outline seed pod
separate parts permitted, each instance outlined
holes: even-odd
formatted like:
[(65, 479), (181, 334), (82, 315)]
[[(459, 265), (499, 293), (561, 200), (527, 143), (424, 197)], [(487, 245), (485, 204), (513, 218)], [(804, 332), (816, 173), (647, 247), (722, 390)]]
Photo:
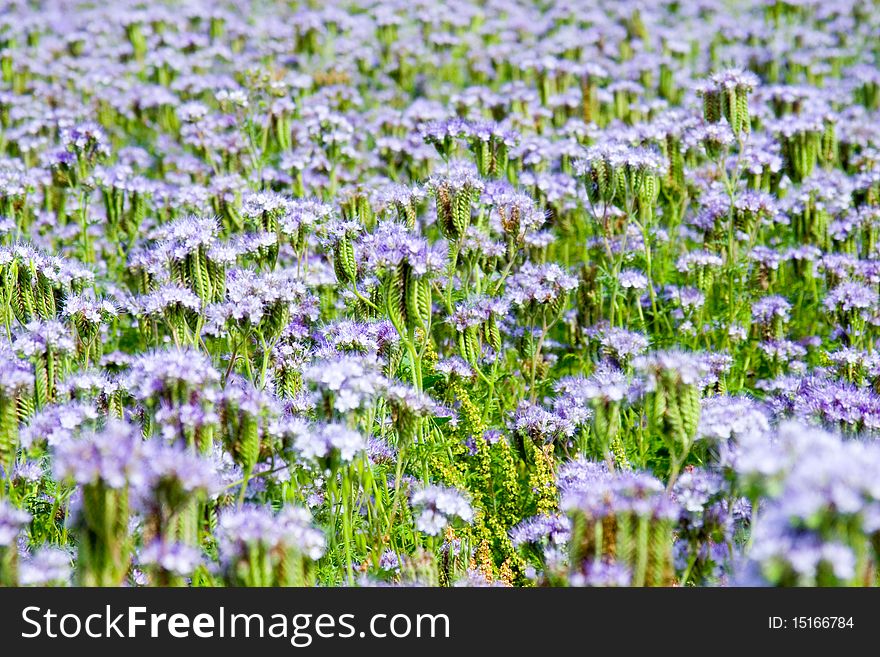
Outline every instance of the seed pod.
[(455, 239), (459, 238), (465, 234), (470, 223), (471, 215), (471, 197), (472, 193), (471, 188), (466, 188), (454, 196), (453, 203), (453, 214), (452, 219), (455, 232)]
[(659, 433), (662, 429), (663, 421), (667, 408), (667, 402), (665, 393), (661, 388), (646, 397), (646, 410), (649, 426), (654, 433)]
[(722, 113), (727, 120), (734, 134), (738, 134), (740, 130), (740, 117), (738, 111), (736, 90), (733, 88), (725, 90), (721, 95), (722, 107)]
[(432, 292), (430, 282), (426, 279), (420, 279), (420, 285), (418, 291), (418, 301), (419, 311), (422, 318), (422, 323), (425, 324), (429, 323), (432, 311)]
[(405, 224), (410, 230), (414, 230), (416, 226), (417, 214), (415, 205), (413, 201), (410, 201), (400, 206), (400, 212)]
[(240, 434), (238, 438), (237, 452), (241, 466), (247, 471), (251, 470), (258, 460), (260, 451), (260, 441), (259, 430), (257, 419), (248, 413), (243, 413), (241, 419)]
[(225, 268), (222, 264), (211, 259), (207, 259), (207, 266), (208, 276), (211, 283), (211, 287), (213, 294), (212, 301), (219, 301), (223, 299), (225, 295)]
[(405, 443), (411, 442), (417, 434), (421, 418), (410, 410), (405, 404), (390, 402), (392, 423), (400, 439)]
[(282, 152), (290, 150), (292, 145), (291, 138), (291, 132), (290, 121), (286, 112), (282, 112), (272, 117), (272, 121), (274, 132), (279, 148)]
[(716, 123), (720, 121), (722, 115), (721, 108), (721, 100), (719, 91), (715, 89), (708, 89), (703, 92), (703, 108), (705, 120), (710, 123)]
[(614, 189), (613, 197), (618, 203), (622, 203), (628, 196), (628, 182), (626, 172), (624, 167), (617, 167), (612, 170), (612, 185)]
[(188, 278), (186, 274), (186, 268), (183, 261), (175, 259), (170, 262), (169, 270), (170, 276), (172, 281), (184, 286), (188, 286)]
[(267, 339), (275, 339), (287, 324), (289, 319), (289, 308), (287, 303), (276, 303), (270, 309), (268, 313), (261, 322), (261, 329)]
[(714, 280), (714, 275), (712, 271), (709, 267), (700, 267), (697, 271), (697, 287), (705, 293), (708, 292)]
[(0, 465), (10, 478), (15, 461), (18, 441), (18, 420), (17, 405), (14, 398), (7, 399), (0, 396)]
[(694, 384), (680, 387), (680, 392), (678, 400), (683, 426), (683, 439), (686, 441), (683, 447), (689, 449), (696, 435), (700, 417), (701, 406), (699, 389)]
[(804, 169), (802, 177), (805, 178), (811, 174), (819, 157), (819, 152), (821, 148), (821, 133), (810, 133), (807, 137), (806, 143), (807, 147), (805, 150), (805, 160)]
[(2, 287), (5, 295), (7, 293), (15, 288), (18, 277), (18, 265), (13, 259), (2, 271)]
[(278, 372), (276, 376), (276, 386), (279, 396), (290, 399), (295, 397), (302, 388), (302, 375), (292, 367), (282, 367)]
[(183, 268), (186, 272), (185, 276), (193, 282), (193, 288), (196, 294), (203, 303), (209, 303), (212, 297), (210, 278), (207, 265), (207, 261), (203, 247), (199, 247), (194, 253), (188, 254), (184, 260)]
[(659, 192), (659, 182), (655, 176), (648, 172), (640, 172), (640, 183), (637, 190), (637, 197), (640, 215), (643, 220), (649, 220), (653, 215), (653, 211)]
[(402, 330), (406, 325), (406, 319), (405, 282), (407, 273), (405, 269), (409, 266), (402, 262), (396, 270), (387, 275), (384, 286), (384, 290), (386, 307), (392, 322), (398, 330)]
[(749, 133), (751, 131), (748, 100), (748, 91), (745, 87), (738, 86), (736, 89), (736, 106), (737, 116), (740, 123), (739, 129), (743, 132)]
[(627, 186), (633, 197), (638, 200), (642, 193), (642, 190), (645, 174), (644, 170), (638, 167), (633, 167), (627, 166), (624, 168), (627, 179)]
[(507, 169), (509, 162), (509, 154), (507, 145), (502, 140), (498, 140), (496, 144), (493, 175), (498, 176), (504, 173)]
[(495, 317), (494, 313), (490, 313), (489, 318), (486, 323), (484, 329), (485, 337), (487, 342), (496, 353), (501, 352), (502, 343), (497, 321)]
[(56, 305), (53, 287), (48, 278), (40, 271), (37, 275), (37, 293), (35, 297), (40, 314), (43, 319), (53, 319), (56, 315)]
[(674, 103), (676, 99), (676, 92), (674, 84), (673, 70), (667, 62), (662, 61), (659, 69), (658, 92), (661, 98)]
[(834, 121), (826, 120), (824, 124), (824, 130), (821, 139), (820, 160), (825, 163), (833, 163), (837, 158), (837, 141), (835, 127)]
[(110, 394), (107, 398), (107, 410), (109, 416), (122, 419), (124, 414), (124, 406), (121, 391), (117, 391)]
[(213, 287), (206, 247), (203, 246), (198, 249), (198, 269), (200, 277), (205, 288), (205, 301), (206, 303), (217, 297)]
[(466, 355), (465, 358), (471, 365), (475, 365), (479, 359), (482, 350), (481, 349), (478, 332), (476, 327), (469, 327), (465, 330), (464, 339)]
[(458, 334), (458, 340), (459, 354), (465, 361), (470, 362), (468, 355), (468, 347), (465, 334), (466, 333), (462, 332)]
[(34, 393), (35, 406), (39, 409), (43, 408), (49, 401), (49, 382), (46, 369), (38, 364), (35, 368)]
[(551, 301), (546, 304), (547, 313), (549, 317), (556, 317), (561, 311), (567, 299), (567, 293), (559, 293)]
[(357, 278), (357, 269), (354, 248), (350, 239), (346, 235), (336, 242), (333, 248), (334, 258), (334, 269), (340, 282), (344, 284), (354, 284)]
[(450, 195), (449, 190), (445, 185), (441, 185), (436, 191), (437, 217), (439, 226), (444, 236), (450, 240), (457, 240), (460, 236), (457, 232), (454, 216), (453, 200)]
[(620, 419), (619, 404), (614, 403), (608, 404), (599, 402), (593, 405), (593, 427), (600, 457), (604, 458), (608, 456), (611, 450), (612, 444), (617, 437), (620, 429)]
[(490, 146), (489, 142), (478, 139), (475, 150), (477, 154), (476, 162), (480, 176), (485, 176), (489, 175), (490, 161)]
[(124, 197), (119, 189), (114, 186), (109, 188), (102, 188), (101, 192), (104, 205), (108, 225), (113, 228), (119, 226), (122, 210)]
[(147, 207), (148, 193), (133, 192), (131, 196), (130, 203), (131, 210), (130, 215), (129, 229), (130, 233), (137, 230), (147, 213)]
[(581, 86), (583, 102), (582, 110), (583, 112), (583, 119), (585, 123), (590, 123), (594, 121), (598, 118), (599, 109), (598, 94), (598, 84), (594, 77), (586, 73), (581, 80)]
[(602, 203), (609, 203), (613, 198), (614, 190), (610, 183), (611, 175), (607, 163), (603, 160), (598, 160), (590, 163), (586, 188), (589, 199), (595, 205)]
[(680, 140), (672, 135), (668, 135), (666, 139), (666, 146), (667, 156), (669, 164), (668, 169), (668, 179), (672, 186), (679, 190), (684, 189), (685, 184), (684, 177), (684, 160), (681, 151), (681, 145)]
[(682, 407), (678, 404), (676, 400), (667, 396), (667, 403), (666, 410), (662, 419), (662, 427), (663, 425), (662, 437), (670, 451), (670, 454), (678, 455), (683, 453), (683, 436), (685, 435), (684, 420), (682, 414)]
[(34, 319), (37, 313), (36, 302), (31, 284), (30, 277), (24, 268), (19, 268), (19, 279), (17, 287), (17, 294), (13, 296), (14, 304), (14, 308), (17, 317), (21, 323), (25, 324)]
[(419, 277), (409, 274), (405, 283), (405, 304), (407, 327), (411, 329), (425, 326), (429, 318), (430, 308), (426, 313), (422, 307), (423, 286), (428, 283)]

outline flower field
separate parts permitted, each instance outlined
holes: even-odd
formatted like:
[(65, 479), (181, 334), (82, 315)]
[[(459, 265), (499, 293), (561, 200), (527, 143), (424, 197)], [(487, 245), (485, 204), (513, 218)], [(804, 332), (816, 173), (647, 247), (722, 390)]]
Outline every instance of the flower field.
[(0, 586), (876, 586), (880, 581), (880, 24), (877, 3), (846, 0), (528, 2), (524, 0), (106, 2), (0, 0)]

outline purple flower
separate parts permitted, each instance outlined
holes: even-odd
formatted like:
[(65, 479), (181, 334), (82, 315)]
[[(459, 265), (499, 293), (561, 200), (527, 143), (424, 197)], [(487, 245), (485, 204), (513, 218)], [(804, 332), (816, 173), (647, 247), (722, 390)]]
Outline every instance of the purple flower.
[(722, 475), (718, 473), (695, 468), (684, 471), (676, 481), (672, 493), (673, 498), (680, 508), (679, 528), (680, 538), (686, 538), (695, 543), (703, 543), (710, 540), (714, 542), (725, 542), (731, 539), (732, 525), (727, 502), (728, 487)]
[(423, 275), (429, 272), (438, 271), (444, 266), (442, 256), (430, 249), (427, 241), (420, 236), (409, 231), (405, 226), (392, 222), (384, 222), (379, 224), (373, 232), (365, 234), (359, 242), (359, 254), (363, 259), (365, 268), (371, 271), (381, 271), (391, 269), (402, 263), (408, 264), (417, 275)]
[(828, 292), (824, 300), (825, 307), (830, 311), (840, 311), (847, 313), (854, 311), (870, 311), (876, 309), (878, 302), (878, 294), (877, 290), (857, 282), (846, 281), (842, 283)]
[(135, 299), (135, 310), (140, 314), (161, 318), (168, 313), (170, 317), (174, 317), (174, 313), (188, 311), (192, 313), (198, 313), (202, 305), (201, 301), (195, 293), (181, 285), (170, 283), (147, 295)]
[(353, 461), (357, 455), (367, 450), (367, 443), (361, 434), (348, 428), (341, 424), (332, 423), (328, 424), (312, 425), (294, 420), (284, 425), (284, 432), (291, 436), (294, 449), (305, 460), (317, 460), (321, 462), (334, 458), (347, 462)]
[(314, 362), (303, 371), (303, 379), (316, 385), (322, 393), (332, 395), (332, 408), (340, 413), (349, 412), (371, 402), (380, 391), (385, 382), (385, 378), (381, 373), (380, 363), (373, 356), (363, 356), (346, 355), (338, 357)]
[[(876, 482), (876, 472), (880, 464), (880, 451), (875, 444), (856, 441), (843, 441), (837, 436), (795, 423), (782, 424), (776, 443), (743, 453), (738, 469), (746, 477), (760, 471), (774, 474), (771, 478), (763, 478), (770, 500), (763, 506), (754, 530), (753, 545), (749, 557), (758, 566), (762, 576), (774, 584), (793, 585), (839, 584), (851, 581), (857, 575), (854, 554), (879, 527), (880, 491)], [(843, 535), (833, 530), (841, 522), (849, 523), (850, 530)]]
[(92, 158), (98, 155), (104, 156), (109, 155), (108, 139), (104, 131), (96, 122), (85, 122), (61, 130), (60, 140), (68, 149), (79, 157)]
[(394, 573), (398, 573), (400, 570), (400, 561), (398, 556), (392, 549), (386, 549), (380, 557), (379, 568), (384, 571)]
[(447, 376), (456, 376), (467, 379), (475, 375), (475, 373), (472, 367), (465, 360), (458, 356), (452, 356), (452, 357), (440, 360), (434, 365), (434, 370)]
[(147, 352), (137, 357), (123, 380), (126, 388), (140, 402), (156, 403), (161, 399), (176, 399), (181, 392), (188, 390), (197, 391), (201, 394), (208, 394), (219, 381), (220, 376), (208, 357), (201, 351), (185, 349), (170, 349)]
[(25, 331), (16, 337), (12, 346), (17, 352), (26, 357), (42, 356), (48, 353), (69, 354), (75, 352), (75, 343), (67, 327), (63, 324), (54, 320), (35, 320), (25, 325)]
[(625, 289), (642, 290), (646, 289), (648, 285), (648, 279), (641, 271), (627, 269), (629, 270), (622, 270), (618, 276), (618, 280), (621, 287)]
[(30, 514), (13, 506), (8, 502), (4, 500), (0, 500), (0, 547), (7, 547), (12, 546), (16, 543), (19, 533), (31, 520)]
[(91, 299), (82, 295), (69, 295), (65, 301), (63, 312), (64, 316), (74, 318), (75, 321), (83, 321), (94, 325), (98, 325), (111, 319), (117, 316), (118, 311), (114, 303), (106, 299)]
[(841, 430), (853, 433), (880, 431), (880, 396), (870, 388), (862, 388), (848, 382), (817, 377), (803, 378), (792, 395), (791, 414), (804, 419), (818, 419)]
[(334, 349), (339, 352), (358, 352), (366, 354), (376, 354), (399, 342), (399, 337), (390, 322), (386, 320), (375, 322), (358, 322), (347, 320), (341, 320), (323, 327), (321, 332), (323, 340)]
[(757, 401), (745, 396), (716, 395), (702, 399), (702, 406), (696, 438), (697, 441), (705, 441), (722, 466), (732, 466), (737, 452), (736, 445), (743, 440), (769, 441), (771, 433), (770, 420), (767, 410)]
[[(521, 435), (526, 436), (539, 443), (548, 443), (561, 436), (568, 438), (574, 435), (576, 424), (569, 419), (557, 413), (550, 412), (525, 400), (520, 402), (510, 421), (510, 426), (513, 431)], [(589, 415), (585, 415), (584, 420), (588, 419)]]
[(554, 545), (562, 545), (568, 542), (571, 536), (571, 522), (565, 515), (541, 515), (525, 519), (513, 527), (509, 532), (510, 540), (515, 548), (525, 544), (539, 544), (545, 542)]
[(678, 508), (666, 495), (663, 485), (656, 479), (647, 474), (623, 471), (609, 472), (605, 470), (595, 469), (587, 476), (568, 481), (564, 487), (560, 487), (562, 495), (560, 505), (561, 510), (568, 513), (579, 512), (593, 520), (597, 520), (621, 514), (628, 514), (657, 519), (676, 519), (678, 515)]
[(32, 367), (25, 361), (18, 358), (13, 351), (10, 345), (6, 342), (0, 342), (0, 396), (12, 399), (19, 395), (29, 393), (34, 387), (34, 375)]
[(634, 367), (645, 377), (646, 388), (649, 392), (655, 390), (659, 378), (671, 376), (685, 385), (698, 385), (710, 369), (700, 355), (681, 351), (670, 350), (653, 352), (644, 356), (637, 357), (633, 362)]
[(27, 449), (44, 441), (51, 447), (70, 441), (81, 429), (98, 419), (99, 414), (93, 403), (76, 401), (67, 403), (47, 406), (34, 415), (28, 424), (22, 428), (20, 437), (22, 446)]
[(769, 325), (775, 321), (779, 321), (782, 323), (788, 323), (790, 316), (791, 304), (781, 296), (774, 295), (763, 297), (752, 304), (752, 317), (755, 322), (764, 325)]
[(575, 387), (570, 385), (566, 388), (573, 394), (585, 400), (589, 403), (613, 404), (628, 401), (634, 397), (637, 392), (629, 378), (620, 370), (605, 363), (600, 363), (592, 374), (584, 379)]
[(436, 485), (432, 485), (417, 490), (412, 494), (411, 503), (415, 510), (415, 523), (418, 530), (431, 536), (438, 536), (446, 526), (456, 519), (468, 523), (473, 519), (474, 513), (470, 504), (460, 492), (454, 489)]
[(138, 488), (148, 480), (150, 464), (148, 454), (141, 436), (140, 429), (119, 421), (112, 421), (102, 430), (88, 432), (80, 438), (67, 440), (55, 446), (55, 476), (60, 479), (70, 479), (82, 486), (101, 484), (111, 489)]
[(14, 482), (26, 482), (31, 484), (40, 482), (45, 474), (43, 465), (37, 461), (27, 461), (16, 464), (13, 470), (10, 479)]
[(509, 279), (506, 288), (506, 299), (514, 305), (520, 306), (552, 304), (563, 299), (567, 293), (577, 288), (579, 279), (567, 273), (557, 264), (534, 265), (527, 261), (522, 266), (519, 271)]
[(182, 260), (188, 255), (195, 253), (201, 248), (211, 247), (215, 243), (218, 232), (218, 224), (216, 219), (212, 217), (195, 215), (186, 215), (169, 224), (163, 226), (153, 235), (160, 243), (160, 252), (172, 260)]
[(217, 533), (218, 545), (221, 561), (226, 564), (250, 557), (252, 548), (259, 546), (269, 552), (280, 549), (295, 550), (313, 560), (320, 558), (325, 551), (325, 539), (323, 533), (312, 526), (312, 516), (307, 510), (291, 506), (287, 506), (276, 515), (266, 507), (246, 506), (242, 509), (228, 510), (220, 515)]
[(42, 547), (35, 552), (24, 557), (19, 564), (18, 571), (18, 585), (23, 586), (62, 586), (68, 584), (73, 570), (71, 564), (72, 556), (68, 551), (54, 547)]
[(583, 571), (579, 571), (572, 574), (569, 580), (570, 586), (587, 587), (623, 587), (630, 586), (632, 581), (632, 573), (629, 567), (619, 563), (604, 561), (588, 561), (584, 566)]
[(691, 272), (703, 268), (721, 267), (723, 263), (722, 258), (714, 254), (703, 251), (696, 251), (687, 253), (678, 258), (676, 264), (676, 269), (681, 273)]
[(187, 576), (193, 573), (202, 562), (202, 556), (199, 550), (184, 544), (167, 542), (162, 539), (156, 539), (142, 549), (140, 553), (139, 562), (141, 566), (154, 566), (168, 572), (181, 576)]
[(627, 362), (633, 357), (644, 353), (649, 347), (648, 339), (640, 333), (617, 327), (609, 327), (601, 330), (599, 340), (603, 353), (622, 364)]
[(218, 484), (213, 463), (181, 447), (154, 440), (143, 443), (144, 467), (146, 471), (145, 483), (156, 495), (191, 495), (197, 493), (210, 494), (216, 491)]

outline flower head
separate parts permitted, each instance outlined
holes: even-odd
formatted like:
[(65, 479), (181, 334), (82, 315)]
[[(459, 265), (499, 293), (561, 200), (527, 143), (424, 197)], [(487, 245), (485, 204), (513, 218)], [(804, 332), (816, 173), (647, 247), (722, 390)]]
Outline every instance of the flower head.
[(468, 523), (473, 519), (474, 513), (470, 504), (464, 496), (457, 490), (440, 486), (432, 485), (420, 489), (413, 493), (411, 503), (416, 510), (416, 528), (421, 531), (431, 536), (439, 535), (446, 526), (455, 520), (459, 520)]

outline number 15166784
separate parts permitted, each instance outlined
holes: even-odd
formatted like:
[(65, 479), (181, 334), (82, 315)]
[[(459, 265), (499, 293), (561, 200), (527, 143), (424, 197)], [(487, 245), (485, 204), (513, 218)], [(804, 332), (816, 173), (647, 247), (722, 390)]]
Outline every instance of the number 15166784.
[(853, 617), (837, 616), (794, 616), (790, 617), (770, 616), (768, 619), (768, 628), (780, 630), (783, 629), (811, 629), (815, 630), (850, 629), (854, 629), (854, 621)]

